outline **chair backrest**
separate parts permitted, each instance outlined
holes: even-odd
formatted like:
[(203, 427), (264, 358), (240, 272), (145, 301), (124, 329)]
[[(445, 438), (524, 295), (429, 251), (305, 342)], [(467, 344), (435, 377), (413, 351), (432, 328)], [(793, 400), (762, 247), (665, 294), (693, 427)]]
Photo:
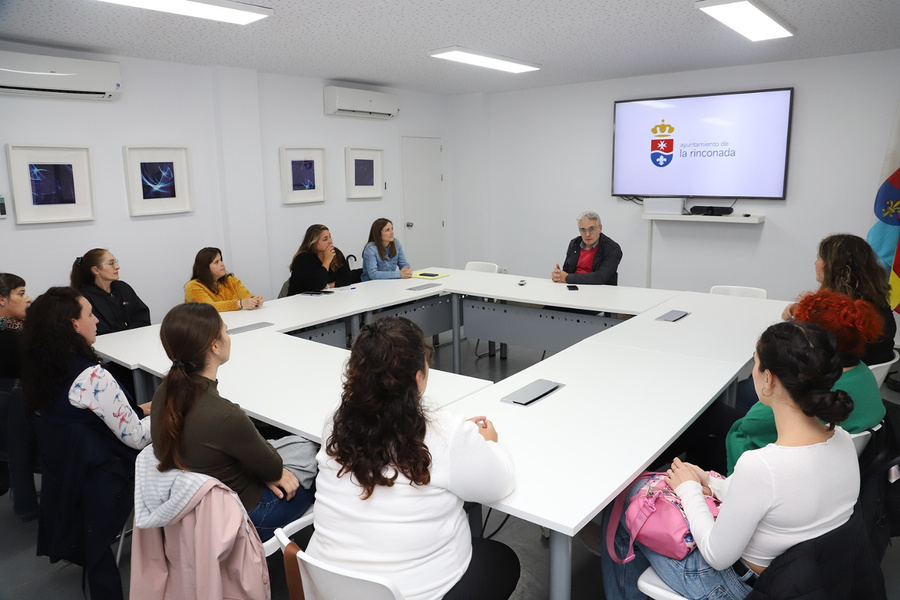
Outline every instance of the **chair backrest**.
[[(287, 524), (280, 530), (288, 537), (301, 530), (312, 525), (314, 521), (314, 505), (313, 503), (302, 516), (294, 521)], [(281, 547), (280, 540), (274, 536), (262, 544), (267, 557), (271, 555)]]
[(850, 434), (850, 436), (854, 444), (858, 458), (860, 457), (871, 439), (873, 435), (873, 433), (879, 431), (883, 425), (882, 421), (871, 428), (861, 432)]
[(289, 287), (289, 279), (283, 283), (283, 284), (278, 294), (277, 298), (283, 298), (287, 296)]
[(892, 360), (886, 362), (868, 366), (875, 376), (879, 389), (886, 378), (891, 367), (895, 363), (900, 359), (900, 354), (894, 349), (894, 356)]
[(710, 294), (737, 296), (763, 299), (767, 299), (767, 293), (765, 289), (755, 287), (739, 286), (717, 285), (710, 288)]
[(488, 262), (471, 261), (466, 264), (465, 269), (467, 271), (473, 271), (491, 273), (498, 273), (499, 267), (497, 264)]
[[(403, 600), (403, 596), (393, 582), (383, 577), (365, 575), (327, 564), (320, 560), (311, 557), (297, 547), (296, 556), (301, 576), (303, 592), (306, 600), (325, 600), (349, 598), (364, 598), (368, 600)], [(281, 529), (276, 529), (275, 536), (284, 551), (293, 544)]]

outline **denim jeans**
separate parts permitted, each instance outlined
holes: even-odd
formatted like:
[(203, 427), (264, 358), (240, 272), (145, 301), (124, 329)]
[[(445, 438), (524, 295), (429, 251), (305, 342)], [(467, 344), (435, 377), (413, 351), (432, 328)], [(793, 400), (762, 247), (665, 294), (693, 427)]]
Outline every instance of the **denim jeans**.
[[(635, 542), (634, 547), (635, 558), (627, 564), (617, 564), (605, 552), (601, 558), (605, 596), (609, 600), (642, 600), (647, 598), (637, 587), (637, 580), (646, 568), (651, 565), (663, 581), (676, 592), (687, 598), (695, 600), (743, 600), (753, 589), (742, 582), (731, 567), (718, 571), (709, 566), (696, 548), (682, 560), (672, 559), (657, 553)], [(626, 557), (630, 536), (624, 524), (625, 517), (624, 510), (620, 521), (616, 524), (615, 549), (619, 557)], [(609, 521), (611, 508), (606, 508), (603, 517), (604, 540)], [(643, 483), (642, 479), (632, 486), (628, 494), (629, 499), (638, 491)]]
[(315, 485), (313, 484), (309, 490), (300, 487), (293, 498), (289, 501), (278, 497), (267, 487), (259, 504), (248, 513), (257, 530), (262, 542), (269, 540), (274, 534), (275, 529), (279, 528), (301, 517), (312, 503), (315, 496)]

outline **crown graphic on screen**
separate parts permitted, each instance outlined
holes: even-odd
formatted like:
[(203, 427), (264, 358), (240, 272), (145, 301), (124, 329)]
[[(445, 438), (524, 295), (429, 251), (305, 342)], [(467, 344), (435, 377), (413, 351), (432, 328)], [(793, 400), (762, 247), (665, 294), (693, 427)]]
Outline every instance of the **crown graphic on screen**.
[(666, 124), (664, 119), (662, 119), (660, 124), (658, 124), (651, 128), (651, 132), (657, 137), (667, 137), (673, 133), (675, 129), (672, 125)]

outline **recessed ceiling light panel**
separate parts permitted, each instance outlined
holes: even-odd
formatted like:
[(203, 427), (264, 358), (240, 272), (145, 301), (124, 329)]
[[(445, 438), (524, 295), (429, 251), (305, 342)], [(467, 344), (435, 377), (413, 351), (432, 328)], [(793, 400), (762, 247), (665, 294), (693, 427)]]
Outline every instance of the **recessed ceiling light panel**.
[(453, 46), (448, 48), (433, 51), (428, 54), (433, 57), (499, 70), (511, 73), (521, 73), (539, 70), (541, 66), (505, 57)]
[(726, 25), (752, 41), (759, 41), (794, 36), (794, 29), (777, 15), (760, 2), (753, 0), (697, 0), (695, 6), (705, 13)]
[(234, 24), (245, 25), (257, 21), (273, 14), (272, 9), (228, 0), (99, 0), (109, 3), (187, 16), (207, 19)]

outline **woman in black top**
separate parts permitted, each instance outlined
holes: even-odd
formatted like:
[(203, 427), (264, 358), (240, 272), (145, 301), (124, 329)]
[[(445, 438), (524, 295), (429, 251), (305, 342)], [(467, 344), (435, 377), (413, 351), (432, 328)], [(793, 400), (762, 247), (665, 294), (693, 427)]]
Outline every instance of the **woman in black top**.
[(340, 250), (334, 247), (330, 232), (326, 225), (314, 224), (307, 229), (303, 242), (293, 258), (290, 267), (291, 274), (289, 279), (288, 296), (310, 291), (317, 291), (327, 288), (340, 287), (352, 284), (352, 275), (346, 260)]
[(128, 284), (119, 279), (119, 262), (107, 249), (94, 248), (75, 260), (70, 276), (71, 287), (78, 291), (90, 302), (94, 314), (98, 319), (97, 331), (98, 335), (151, 325), (150, 312), (148, 307)]

